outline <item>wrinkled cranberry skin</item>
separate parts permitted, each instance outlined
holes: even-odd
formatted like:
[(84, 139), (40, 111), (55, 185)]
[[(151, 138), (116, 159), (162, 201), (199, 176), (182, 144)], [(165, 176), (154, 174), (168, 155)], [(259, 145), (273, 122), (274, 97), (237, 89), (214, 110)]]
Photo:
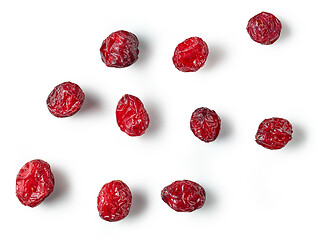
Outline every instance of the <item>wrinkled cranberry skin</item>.
[(292, 138), (292, 132), (293, 134), (292, 126), (288, 120), (281, 118), (277, 118), (273, 117), (275, 118), (266, 119), (260, 123), (258, 130), (255, 137), (257, 143), (262, 146), (268, 149), (274, 150), (283, 148)]
[(45, 200), (45, 198), (49, 196), (53, 192), (55, 182), (53, 174), (51, 171), (50, 165), (46, 162), (42, 160), (37, 159), (26, 163), (20, 170), (17, 176), (16, 181), (16, 195), (22, 204), (30, 207), (34, 207), (38, 205)]
[(127, 31), (121, 30), (112, 33), (104, 40), (100, 49), (101, 58), (104, 63), (109, 67), (122, 68), (127, 67), (131, 65), (137, 61), (139, 52), (138, 48), (139, 44), (138, 38), (132, 33)]
[(128, 186), (123, 182), (119, 180), (116, 180), (105, 184), (100, 191), (97, 200), (97, 206), (100, 217), (105, 220), (111, 222), (122, 220), (124, 218), (128, 215), (130, 210), (132, 199), (132, 195), (130, 190)]
[(206, 194), (204, 188), (198, 184), (192, 181), (186, 180), (182, 180), (180, 181), (176, 181), (169, 185), (163, 188), (161, 192), (161, 196), (163, 201), (170, 207), (174, 210), (178, 212), (191, 212), (200, 208), (204, 205), (206, 198)]
[(194, 135), (201, 140), (207, 143), (214, 141), (218, 136), (221, 128), (221, 122), (220, 118), (215, 111), (211, 110), (208, 108), (203, 107), (195, 110), (192, 114), (190, 122), (190, 127)]
[(64, 82), (64, 83), (57, 85), (52, 91), (49, 95), (47, 99), (47, 106), (51, 114), (55, 116), (60, 118), (69, 117), (73, 115), (77, 112), (79, 111), (83, 104), (85, 99), (85, 95), (81, 88), (76, 84), (71, 82)]
[(273, 14), (265, 12), (261, 12), (255, 16), (250, 19), (246, 28), (252, 40), (261, 44), (268, 45), (272, 44), (279, 38), (281, 31), (282, 27), (281, 23)]
[(149, 117), (145, 108), (143, 104), (140, 99), (132, 95), (126, 94), (119, 101), (116, 110), (116, 117), (118, 125), (122, 131), (131, 136), (140, 136), (144, 134), (149, 125)]
[(209, 51), (207, 44), (201, 38), (197, 37), (191, 37), (178, 44), (175, 50), (173, 58), (173, 62), (175, 66), (179, 71), (186, 72), (195, 72), (199, 70), (205, 63), (206, 62)]

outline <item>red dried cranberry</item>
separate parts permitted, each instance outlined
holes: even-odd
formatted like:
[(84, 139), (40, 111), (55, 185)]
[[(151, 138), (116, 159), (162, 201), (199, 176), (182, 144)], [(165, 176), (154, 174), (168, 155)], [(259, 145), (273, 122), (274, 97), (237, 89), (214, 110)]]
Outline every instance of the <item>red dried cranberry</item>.
[(176, 68), (181, 71), (184, 72), (194, 72), (200, 69), (205, 63), (209, 52), (207, 44), (200, 38), (198, 37), (191, 37), (178, 44), (175, 50), (173, 58), (173, 62)]
[(112, 67), (119, 68), (127, 67), (131, 65), (137, 61), (139, 52), (138, 48), (139, 42), (137, 38), (133, 33), (122, 30), (111, 33), (105, 40), (104, 40), (100, 49), (100, 52), (102, 60), (108, 67)]
[(126, 94), (119, 101), (116, 110), (116, 117), (118, 125), (122, 131), (131, 136), (139, 136), (144, 134), (149, 125), (149, 117), (145, 109), (143, 104), (140, 99), (132, 95)]
[(53, 173), (51, 172), (50, 165), (46, 162), (42, 160), (37, 159), (26, 163), (20, 170), (17, 176), (16, 181), (16, 195), (22, 204), (30, 207), (34, 207), (40, 204), (44, 199), (50, 195), (54, 188), (54, 182), (55, 184)]
[(105, 184), (100, 191), (98, 197), (97, 202), (97, 206), (99, 213), (100, 217), (105, 220), (111, 222), (118, 221), (126, 217), (129, 213), (131, 205), (132, 199), (132, 195), (130, 190), (128, 186), (123, 182), (119, 180), (116, 180)]
[(277, 118), (273, 117), (275, 118), (266, 119), (260, 123), (257, 133), (255, 137), (257, 143), (268, 149), (274, 150), (275, 149), (280, 149), (284, 147), (292, 138), (292, 132), (293, 134), (292, 126), (288, 120), (281, 118)]
[(85, 95), (82, 90), (77, 84), (70, 82), (64, 82), (64, 83), (57, 85), (52, 91), (49, 95), (47, 99), (47, 105), (50, 112), (52, 114), (57, 117), (63, 118), (64, 117), (68, 117), (73, 115), (77, 112), (79, 111), (83, 104), (85, 97)]
[(208, 143), (214, 141), (218, 136), (220, 131), (221, 125), (221, 121), (219, 117), (215, 111), (211, 110), (208, 108), (203, 107), (195, 110), (192, 114), (190, 122), (190, 127), (195, 136), (201, 140)]
[(162, 200), (166, 203), (173, 209), (178, 212), (191, 212), (202, 207), (204, 204), (206, 198), (206, 194), (204, 188), (198, 184), (194, 182), (187, 180), (180, 181), (176, 181), (169, 185), (164, 188), (161, 193)]
[(253, 40), (261, 44), (268, 45), (272, 44), (279, 38), (281, 31), (282, 26), (281, 23), (273, 14), (265, 12), (261, 12), (255, 16), (250, 19), (246, 28), (252, 40)]

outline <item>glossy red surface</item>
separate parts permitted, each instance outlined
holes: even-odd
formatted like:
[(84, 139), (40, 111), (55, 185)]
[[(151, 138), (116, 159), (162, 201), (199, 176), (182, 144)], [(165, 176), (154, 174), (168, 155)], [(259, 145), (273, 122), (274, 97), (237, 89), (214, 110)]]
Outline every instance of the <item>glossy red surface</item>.
[(252, 40), (261, 44), (268, 45), (273, 44), (279, 37), (281, 32), (282, 26), (280, 21), (273, 14), (265, 12), (261, 12), (255, 16), (250, 19), (246, 28)]
[(126, 94), (119, 101), (116, 110), (116, 117), (118, 125), (122, 131), (126, 133), (130, 136), (140, 136), (144, 134), (149, 125), (149, 117), (145, 108), (143, 104), (140, 99), (132, 95)]
[(266, 119), (260, 124), (257, 132), (255, 137), (258, 144), (268, 149), (274, 150), (275, 149), (280, 149), (284, 147), (292, 138), (292, 132), (293, 134), (292, 126), (288, 120), (281, 118), (277, 118), (273, 117), (275, 118)]
[(173, 62), (176, 68), (181, 71), (184, 72), (194, 72), (199, 70), (205, 63), (206, 62), (209, 51), (208, 47), (205, 41), (198, 37), (191, 37), (178, 44), (175, 50), (173, 58)]
[(124, 30), (120, 30), (112, 33), (104, 40), (100, 49), (101, 58), (105, 65), (109, 67), (122, 68), (127, 67), (131, 65), (137, 61), (139, 52), (138, 48), (139, 44), (138, 38), (132, 33)]
[(64, 83), (57, 85), (52, 91), (49, 95), (47, 99), (47, 106), (51, 114), (52, 114), (57, 117), (63, 118), (64, 117), (69, 117), (73, 115), (79, 111), (83, 104), (85, 99), (85, 95), (81, 88), (76, 84), (71, 82), (64, 82)]
[(30, 207), (34, 207), (40, 204), (44, 199), (50, 195), (54, 188), (54, 184), (55, 182), (53, 174), (48, 163), (42, 160), (37, 159), (26, 163), (20, 170), (17, 176), (16, 181), (16, 195), (22, 204)]
[(130, 190), (128, 186), (123, 182), (119, 180), (115, 180), (105, 184), (100, 191), (98, 197), (97, 202), (97, 206), (100, 217), (105, 220), (112, 222), (121, 220), (126, 217), (129, 213), (131, 205), (132, 199), (132, 195)]
[(204, 188), (197, 183), (187, 180), (182, 180), (180, 181), (176, 181), (169, 185), (164, 188), (161, 193), (162, 200), (167, 203), (169, 207), (178, 212), (191, 212), (200, 208), (204, 205), (206, 198), (206, 194)]

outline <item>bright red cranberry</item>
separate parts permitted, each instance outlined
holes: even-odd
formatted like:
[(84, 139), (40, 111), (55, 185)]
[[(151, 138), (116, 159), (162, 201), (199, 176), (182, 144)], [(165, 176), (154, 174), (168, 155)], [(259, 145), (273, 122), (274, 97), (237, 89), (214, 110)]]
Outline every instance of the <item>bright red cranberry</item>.
[(111, 222), (118, 221), (126, 217), (129, 213), (131, 205), (132, 199), (132, 195), (130, 190), (128, 186), (123, 182), (119, 180), (116, 180), (105, 184), (100, 191), (98, 197), (97, 202), (97, 206), (100, 217), (105, 220)]
[(204, 205), (206, 198), (206, 194), (204, 188), (198, 184), (192, 181), (186, 180), (176, 181), (169, 185), (164, 188), (161, 193), (162, 200), (166, 203), (173, 209), (178, 212), (191, 212), (202, 207)]
[(145, 109), (143, 104), (140, 99), (132, 95), (126, 94), (119, 101), (116, 110), (116, 117), (118, 125), (122, 131), (131, 136), (139, 136), (144, 134), (149, 125), (149, 117)]
[(292, 132), (293, 134), (292, 126), (288, 120), (281, 118), (277, 118), (273, 117), (275, 118), (266, 119), (260, 123), (258, 130), (255, 137), (257, 143), (266, 148), (271, 150), (284, 148), (283, 147), (292, 139)]
[(139, 47), (139, 42), (136, 36), (132, 33), (124, 30), (120, 30), (112, 33), (104, 40), (100, 49), (100, 52), (102, 60), (108, 67), (122, 68), (127, 67), (131, 65), (137, 61), (139, 52), (138, 45)]
[(261, 12), (255, 16), (250, 19), (246, 28), (252, 40), (253, 40), (261, 44), (268, 45), (272, 44), (279, 38), (281, 31), (282, 27), (281, 23), (273, 14), (265, 12)]
[(52, 91), (49, 95), (47, 99), (47, 106), (51, 114), (55, 115), (54, 116), (62, 118), (71, 116), (78, 112), (82, 106), (85, 98), (85, 95), (81, 88), (76, 84), (71, 82), (64, 82), (64, 83), (57, 85)]
[(209, 51), (207, 44), (200, 38), (198, 37), (191, 37), (178, 44), (175, 50), (173, 58), (173, 62), (176, 68), (181, 71), (184, 72), (194, 72), (200, 69), (205, 63), (206, 62)]
[(218, 137), (221, 127), (221, 121), (219, 117), (215, 111), (209, 109), (209, 108), (202, 107), (197, 109), (192, 113), (192, 114), (190, 122), (190, 127), (195, 136), (201, 140), (208, 143), (213, 141)]
[(34, 207), (38, 205), (45, 200), (45, 198), (49, 196), (52, 192), (54, 188), (54, 184), (55, 182), (53, 174), (48, 163), (42, 160), (37, 159), (26, 163), (20, 170), (17, 176), (16, 181), (16, 195), (22, 204), (30, 207)]

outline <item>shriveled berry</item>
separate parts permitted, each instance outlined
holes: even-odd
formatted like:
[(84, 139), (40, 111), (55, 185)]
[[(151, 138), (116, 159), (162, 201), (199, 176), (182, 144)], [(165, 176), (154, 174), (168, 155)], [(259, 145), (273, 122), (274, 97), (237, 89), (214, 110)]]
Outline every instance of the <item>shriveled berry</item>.
[(52, 114), (57, 117), (63, 118), (64, 117), (68, 117), (73, 115), (77, 112), (79, 111), (83, 104), (85, 99), (85, 95), (81, 88), (76, 84), (71, 82), (64, 82), (64, 83), (57, 85), (52, 91), (49, 95), (47, 99), (47, 106), (51, 114)]
[(46, 162), (42, 160), (37, 159), (26, 163), (20, 170), (17, 176), (16, 181), (16, 195), (22, 204), (30, 207), (34, 207), (38, 205), (45, 200), (45, 198), (49, 196), (52, 192), (54, 188), (54, 184), (55, 182), (53, 174), (51, 171), (50, 165)]
[(173, 62), (176, 68), (181, 71), (184, 72), (194, 72), (200, 69), (205, 63), (206, 62), (209, 51), (208, 47), (205, 41), (198, 37), (191, 37), (178, 44), (175, 50), (173, 58)]
[(218, 137), (221, 127), (221, 121), (219, 117), (215, 111), (214, 110), (210, 110), (209, 108), (202, 107), (197, 109), (196, 109), (192, 114), (190, 122), (190, 127), (195, 136), (201, 140), (208, 143), (213, 141)]
[(278, 118), (274, 117), (275, 118), (266, 119), (260, 123), (258, 130), (255, 137), (257, 143), (266, 148), (271, 150), (284, 148), (283, 147), (292, 139), (292, 132), (293, 134), (292, 126), (288, 120), (282, 118)]
[(272, 44), (279, 38), (281, 31), (282, 27), (281, 23), (273, 14), (265, 12), (261, 12), (255, 16), (250, 19), (246, 28), (252, 40), (261, 44), (268, 45)]
[(105, 220), (111, 222), (118, 221), (126, 217), (129, 213), (131, 205), (132, 199), (132, 195), (130, 190), (128, 186), (123, 182), (119, 180), (115, 180), (105, 184), (100, 191), (97, 200), (97, 206), (100, 217)]
[(140, 99), (132, 95), (126, 94), (119, 101), (116, 110), (116, 117), (118, 125), (122, 131), (131, 136), (139, 136), (144, 134), (149, 125), (149, 117), (145, 108), (143, 104)]
[(101, 58), (104, 63), (109, 67), (122, 68), (127, 67), (131, 65), (137, 61), (139, 52), (138, 48), (139, 44), (138, 38), (132, 33), (124, 30), (120, 30), (112, 33), (104, 40), (100, 49)]
[(169, 185), (165, 187), (161, 192), (161, 196), (163, 201), (168, 204), (168, 206), (178, 212), (191, 212), (202, 207), (204, 205), (206, 198), (206, 194), (204, 188), (198, 184), (192, 181), (186, 180), (182, 180), (180, 181), (176, 181)]

